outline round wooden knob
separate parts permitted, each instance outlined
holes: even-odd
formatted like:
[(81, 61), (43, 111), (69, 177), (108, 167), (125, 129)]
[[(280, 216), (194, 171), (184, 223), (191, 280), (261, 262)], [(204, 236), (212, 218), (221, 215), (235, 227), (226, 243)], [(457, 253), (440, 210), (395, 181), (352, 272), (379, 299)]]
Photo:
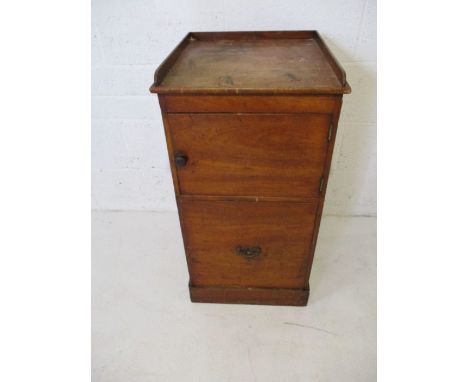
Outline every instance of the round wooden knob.
[(178, 168), (185, 167), (188, 161), (188, 157), (186, 155), (182, 154), (178, 153), (180, 154), (176, 154), (175, 159), (175, 163)]

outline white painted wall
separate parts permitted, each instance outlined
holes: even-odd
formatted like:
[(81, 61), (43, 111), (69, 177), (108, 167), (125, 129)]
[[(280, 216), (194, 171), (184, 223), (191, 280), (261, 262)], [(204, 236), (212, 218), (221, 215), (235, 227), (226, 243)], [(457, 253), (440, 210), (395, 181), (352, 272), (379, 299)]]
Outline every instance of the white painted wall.
[(257, 30), (318, 30), (346, 70), (348, 79), (353, 91), (351, 95), (345, 95), (326, 200), (325, 214), (352, 215), (376, 215), (376, 0), (290, 0), (286, 1), (262, 0), (191, 0), (172, 1), (162, 0), (92, 0), (92, 208), (97, 209), (130, 210), (176, 210), (161, 118), (157, 97), (148, 92), (155, 69), (188, 31)]

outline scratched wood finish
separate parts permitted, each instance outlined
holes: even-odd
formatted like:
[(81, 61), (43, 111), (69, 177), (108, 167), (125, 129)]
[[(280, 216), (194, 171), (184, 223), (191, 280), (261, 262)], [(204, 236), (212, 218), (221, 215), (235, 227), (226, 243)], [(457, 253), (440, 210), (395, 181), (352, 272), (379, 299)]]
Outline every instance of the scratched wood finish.
[(244, 94), (264, 92), (271, 93), (343, 94), (350, 91), (344, 72), (332, 55), (317, 32), (296, 32), (237, 33), (233, 32), (203, 33), (190, 33), (173, 52), (156, 73), (151, 91), (157, 93), (206, 93), (221, 94), (225, 93)]
[[(191, 270), (191, 284), (198, 286), (228, 286), (278, 288), (305, 288), (308, 283), (307, 267), (310, 254), (310, 247), (318, 201), (309, 203), (263, 202), (189, 201), (180, 198), (179, 204), (186, 241), (189, 266)], [(238, 254), (235, 249), (239, 247), (258, 247), (262, 252), (256, 257), (250, 259)]]
[(188, 157), (188, 163), (177, 170), (180, 190), (181, 194), (210, 195), (237, 195), (311, 197), (320, 195), (320, 183), (324, 168), (324, 164), (329, 142), (328, 138), (331, 116), (326, 114), (297, 114), (293, 115), (281, 114), (277, 115), (261, 114), (169, 114), (168, 118), (174, 153), (182, 153)]
[(192, 302), (260, 304), (303, 306), (307, 304), (309, 293), (309, 278), (316, 246), (343, 95), (350, 92), (345, 72), (316, 31), (271, 32), (190, 32), (156, 70), (150, 91), (158, 94), (161, 109), (190, 277), (189, 286)]

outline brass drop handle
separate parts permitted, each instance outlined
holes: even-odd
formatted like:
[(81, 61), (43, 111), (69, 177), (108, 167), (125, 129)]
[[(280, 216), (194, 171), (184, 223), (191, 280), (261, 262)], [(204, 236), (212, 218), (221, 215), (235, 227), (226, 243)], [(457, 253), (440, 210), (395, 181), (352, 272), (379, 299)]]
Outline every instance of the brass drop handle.
[(181, 153), (177, 153), (175, 156), (175, 161), (176, 167), (180, 168), (185, 167), (188, 161), (188, 157), (185, 155)]
[(256, 257), (260, 256), (260, 255), (262, 251), (260, 247), (249, 247), (237, 246), (236, 249), (236, 254), (245, 258), (249, 260)]

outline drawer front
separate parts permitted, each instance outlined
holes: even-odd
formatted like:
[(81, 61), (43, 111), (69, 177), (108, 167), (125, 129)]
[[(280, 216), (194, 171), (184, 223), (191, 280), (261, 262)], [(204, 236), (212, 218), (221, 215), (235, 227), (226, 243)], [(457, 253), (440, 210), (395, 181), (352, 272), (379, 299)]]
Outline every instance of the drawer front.
[(303, 288), (307, 286), (312, 237), (314, 228), (317, 203), (257, 202), (200, 201), (186, 200), (180, 196), (179, 205), (192, 286), (226, 286), (276, 288)]
[(194, 195), (297, 197), (312, 197), (320, 195), (320, 184), (329, 143), (330, 114), (167, 114), (167, 120), (169, 125), (178, 178), (180, 193)]
[(184, 95), (164, 95), (160, 98), (167, 112), (172, 113), (280, 113), (333, 113), (337, 104), (341, 101), (341, 96), (267, 96), (249, 95), (245, 96), (215, 95), (192, 96)]

